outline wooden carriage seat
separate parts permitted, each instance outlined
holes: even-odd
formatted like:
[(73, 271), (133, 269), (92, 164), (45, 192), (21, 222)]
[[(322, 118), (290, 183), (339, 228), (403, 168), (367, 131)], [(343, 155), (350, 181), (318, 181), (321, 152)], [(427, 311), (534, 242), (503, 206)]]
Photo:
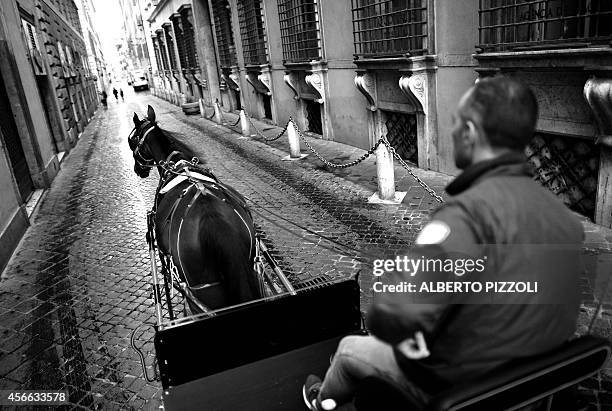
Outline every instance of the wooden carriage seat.
[(563, 346), (549, 353), (512, 362), (491, 373), (476, 380), (463, 382), (435, 396), (425, 407), (417, 405), (408, 394), (382, 380), (375, 378), (366, 378), (360, 385), (355, 401), (355, 408), (360, 411), (375, 410), (380, 409), (381, 401), (385, 404), (385, 410), (425, 410), (432, 411), (471, 410), (515, 410), (541, 401), (543, 409), (550, 409), (553, 395), (590, 377), (599, 371), (609, 360), (611, 348), (610, 342), (606, 339), (590, 336), (585, 336), (570, 341)]

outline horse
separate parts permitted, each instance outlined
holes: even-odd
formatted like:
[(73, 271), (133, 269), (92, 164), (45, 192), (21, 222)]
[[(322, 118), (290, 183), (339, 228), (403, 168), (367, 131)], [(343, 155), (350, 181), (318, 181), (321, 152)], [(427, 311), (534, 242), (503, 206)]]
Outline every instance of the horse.
[(152, 211), (155, 237), (160, 251), (162, 262), (164, 257), (170, 262), (170, 271), (186, 284), (186, 290), (198, 300), (199, 305), (187, 299), (192, 311), (199, 312), (216, 309), (264, 297), (264, 284), (254, 265), (257, 253), (257, 240), (253, 220), (244, 198), (230, 186), (219, 181), (209, 169), (202, 167), (192, 150), (167, 131), (158, 126), (154, 109), (149, 104), (146, 117), (141, 120), (135, 112), (133, 117), (134, 127), (128, 138), (128, 143), (133, 153), (135, 173), (142, 178), (148, 178), (151, 168), (157, 168), (160, 178)]

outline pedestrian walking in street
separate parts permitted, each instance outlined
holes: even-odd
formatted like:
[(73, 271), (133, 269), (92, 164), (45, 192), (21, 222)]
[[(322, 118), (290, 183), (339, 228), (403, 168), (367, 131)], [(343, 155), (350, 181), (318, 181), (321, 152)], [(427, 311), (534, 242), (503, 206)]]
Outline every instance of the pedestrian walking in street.
[[(303, 388), (308, 407), (313, 410), (330, 410), (351, 400), (360, 379), (372, 376), (400, 386), (415, 402), (426, 404), (431, 396), (456, 384), (480, 377), (513, 360), (543, 354), (560, 346), (574, 335), (579, 309), (580, 250), (584, 235), (581, 223), (558, 198), (534, 181), (523, 153), (535, 130), (538, 108), (533, 92), (525, 86), (509, 78), (499, 76), (480, 80), (461, 99), (454, 117), (452, 135), (455, 164), (463, 172), (445, 188), (450, 197), (417, 236), (415, 248), (408, 254), (414, 259), (453, 259), (455, 255), (477, 257), (483, 250), (494, 249), (486, 257), (486, 278), (503, 281), (521, 278), (541, 279), (554, 269), (554, 281), (547, 282), (546, 294), (559, 298), (542, 304), (539, 293), (514, 295), (500, 304), (455, 304), (459, 295), (450, 293), (439, 294), (422, 304), (414, 304), (410, 294), (378, 291), (367, 316), (367, 327), (372, 335), (346, 337), (341, 341), (323, 381), (315, 376), (309, 376)], [(472, 281), (481, 277), (455, 272), (414, 272), (397, 270), (384, 273), (389, 284), (402, 284), (420, 277)], [(563, 251), (544, 253), (541, 248), (563, 245)]]
[(117, 102), (118, 100), (118, 92), (116, 88), (113, 88), (113, 94), (116, 100)]
[(120, 87), (119, 93), (121, 97), (122, 101), (124, 101), (124, 93), (122, 89)]
[(105, 109), (106, 107), (107, 109), (107, 94), (105, 90), (104, 89), (101, 93), (101, 102)]

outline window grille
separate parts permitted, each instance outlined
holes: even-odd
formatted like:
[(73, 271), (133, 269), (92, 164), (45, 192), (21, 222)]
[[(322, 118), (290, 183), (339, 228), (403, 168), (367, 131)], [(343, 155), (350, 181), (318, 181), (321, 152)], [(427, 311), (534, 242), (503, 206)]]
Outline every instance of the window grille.
[(479, 17), (479, 48), (483, 51), (502, 51), (541, 48), (570, 47), (577, 45), (604, 43), (608, 44), (612, 38), (612, 2), (607, 0), (480, 0)]
[(212, 2), (214, 18), (215, 30), (220, 61), (222, 69), (237, 65), (237, 61), (234, 41), (232, 33), (231, 16), (230, 6), (227, 0), (213, 0)]
[(245, 64), (250, 65), (259, 65), (267, 62), (267, 57), (265, 45), (266, 41), (261, 8), (261, 4), (260, 0), (242, 0), (237, 3), (239, 21)]
[(35, 27), (30, 23), (22, 18), (22, 24), (24, 28), (27, 39), (28, 46), (31, 51), (34, 50), (39, 50), (36, 31)]
[(553, 192), (570, 208), (589, 218), (594, 219), (598, 179), (600, 151), (599, 147), (591, 141), (540, 133), (537, 133), (526, 149), (528, 160), (535, 170), (534, 179)]
[(164, 69), (160, 55), (160, 48), (159, 46), (157, 37), (152, 37), (152, 39), (154, 51), (157, 67), (158, 70), (162, 70)]
[(355, 55), (363, 57), (377, 57), (396, 56), (405, 54), (420, 55), (428, 52), (427, 35), (427, 0), (352, 0), (353, 28)]
[(306, 107), (306, 116), (308, 125), (307, 130), (310, 132), (322, 135), (321, 105), (315, 101), (309, 100), (304, 100)]
[(193, 22), (193, 16), (191, 8), (186, 8), (181, 11), (182, 28), (183, 32), (184, 44), (185, 55), (187, 67), (192, 68), (198, 68), (198, 63), (197, 54), (195, 42), (195, 34)]
[(389, 142), (395, 149), (398, 154), (406, 161), (417, 164), (418, 158), (417, 129), (417, 122), (415, 114), (393, 112), (389, 111), (384, 111), (385, 120), (385, 124), (387, 131), (386, 135)]
[(163, 70), (169, 70), (170, 68), (168, 62), (168, 56), (166, 52), (166, 50), (163, 31), (161, 30), (160, 30), (156, 32), (157, 34), (157, 40), (161, 57), (162, 62)]
[(319, 59), (321, 58), (321, 46), (317, 8), (317, 0), (278, 0), (278, 7), (281, 30), (281, 37), (284, 60), (288, 62), (300, 62)]
[(171, 18), (175, 35), (175, 39), (178, 51), (180, 64), (183, 69), (188, 68), (187, 64), (185, 50), (185, 41), (184, 34), (182, 26), (182, 19), (176, 15)]
[(177, 69), (177, 65), (174, 46), (174, 41), (171, 29), (171, 26), (168, 24), (163, 26), (164, 31), (166, 38), (166, 43), (170, 64), (170, 69)]

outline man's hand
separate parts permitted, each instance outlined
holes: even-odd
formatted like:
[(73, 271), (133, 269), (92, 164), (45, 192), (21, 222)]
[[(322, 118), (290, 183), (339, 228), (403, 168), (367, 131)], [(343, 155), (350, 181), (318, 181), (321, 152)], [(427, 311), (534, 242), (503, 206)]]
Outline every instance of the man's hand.
[(408, 338), (398, 344), (397, 348), (409, 359), (416, 360), (422, 359), (428, 357), (430, 354), (423, 333), (419, 331), (415, 333), (414, 338)]

